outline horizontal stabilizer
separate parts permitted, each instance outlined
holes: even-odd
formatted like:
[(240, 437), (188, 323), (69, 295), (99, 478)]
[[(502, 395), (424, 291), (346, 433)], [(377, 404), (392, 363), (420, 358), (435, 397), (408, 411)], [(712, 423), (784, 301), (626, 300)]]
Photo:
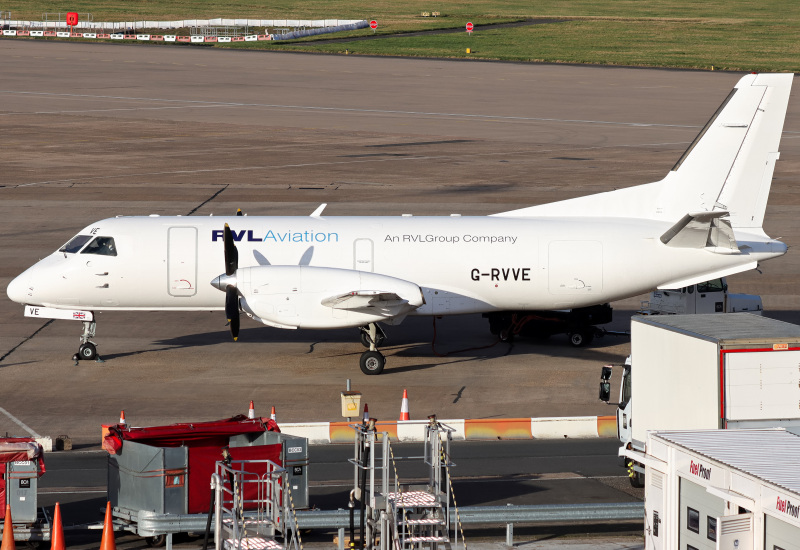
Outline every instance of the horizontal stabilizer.
[(730, 222), (724, 218), (730, 214), (726, 211), (690, 213), (686, 215), (661, 236), (660, 240), (667, 246), (681, 248), (697, 248), (716, 247), (718, 252), (738, 252), (739, 250)]
[[(336, 309), (344, 309), (348, 310), (370, 308), (395, 308), (409, 305), (408, 300), (403, 299), (394, 292), (376, 291), (360, 290), (334, 296), (321, 301), (322, 305)], [(414, 309), (413, 306), (408, 309)]]

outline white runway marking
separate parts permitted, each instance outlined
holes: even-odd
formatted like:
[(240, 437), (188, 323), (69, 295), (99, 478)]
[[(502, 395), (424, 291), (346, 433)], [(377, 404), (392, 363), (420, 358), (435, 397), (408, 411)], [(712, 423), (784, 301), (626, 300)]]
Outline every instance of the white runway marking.
[(19, 426), (34, 438), (40, 438), (41, 436), (33, 430), (2, 407), (0, 407), (0, 411), (8, 417), (8, 418)]
[[(153, 98), (142, 98), (122, 96), (113, 96), (82, 94), (66, 94), (42, 92), (28, 92), (5, 90), (0, 90), (0, 94), (35, 95), (44, 96), (78, 98), (152, 102), (181, 103), (186, 107), (193, 106), (248, 107), (257, 107), (297, 110), (396, 115), (431, 116), (453, 118), (487, 119), (517, 121), (551, 122), (568, 123), (609, 125), (632, 127), (662, 127), (685, 128), (699, 128), (699, 126), (649, 123), (620, 122), (610, 121), (512, 116), (437, 112), (426, 112), (374, 109), (293, 105), (250, 103), (202, 101), (196, 100), (184, 100)], [(81, 111), (70, 110), (63, 112), (73, 113)], [(47, 114), (53, 114), (59, 111), (52, 111)]]

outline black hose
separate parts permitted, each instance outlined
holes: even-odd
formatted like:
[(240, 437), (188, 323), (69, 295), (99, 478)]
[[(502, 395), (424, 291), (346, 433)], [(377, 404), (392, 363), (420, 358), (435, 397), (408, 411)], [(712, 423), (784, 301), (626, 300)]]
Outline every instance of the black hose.
[(351, 550), (354, 549), (355, 543), (355, 537), (354, 514), (355, 509), (354, 496), (354, 491), (351, 491), (348, 505), (349, 509), (349, 520), (350, 536), (349, 547)]

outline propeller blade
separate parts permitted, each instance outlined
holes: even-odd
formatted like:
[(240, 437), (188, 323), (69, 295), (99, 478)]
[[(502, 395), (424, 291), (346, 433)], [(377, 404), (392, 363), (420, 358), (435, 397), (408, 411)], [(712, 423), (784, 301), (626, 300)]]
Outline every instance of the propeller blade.
[(310, 246), (304, 253), (301, 258), (298, 265), (305, 266), (309, 265), (313, 256), (314, 251), (314, 247)]
[(226, 287), (225, 311), (230, 327), (232, 336), (235, 342), (238, 338), (240, 323), (239, 298), (236, 287), (230, 285)]
[(259, 265), (271, 265), (269, 261), (263, 254), (256, 250), (253, 250), (253, 253), (254, 257)]
[(243, 216), (242, 210), (239, 207), (237, 210), (236, 216)]
[(238, 251), (235, 245), (230, 227), (226, 222), (224, 229), (224, 254), (226, 275), (233, 275), (238, 268)]

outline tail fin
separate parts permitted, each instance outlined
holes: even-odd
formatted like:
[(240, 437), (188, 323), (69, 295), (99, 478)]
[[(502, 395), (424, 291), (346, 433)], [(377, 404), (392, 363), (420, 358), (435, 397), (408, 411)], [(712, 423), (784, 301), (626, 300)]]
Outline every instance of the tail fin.
[(793, 79), (793, 74), (752, 74), (742, 78), (698, 136), (679, 160), (665, 181), (662, 200), (675, 217), (691, 211), (729, 211), (732, 228), (761, 228), (776, 160), (779, 156), (778, 149)]
[(761, 228), (768, 197), (794, 74), (751, 74), (742, 78), (666, 177), (661, 181), (589, 196), (502, 213), (496, 216), (574, 216), (646, 218), (676, 222), (690, 213), (729, 211), (732, 228)]

